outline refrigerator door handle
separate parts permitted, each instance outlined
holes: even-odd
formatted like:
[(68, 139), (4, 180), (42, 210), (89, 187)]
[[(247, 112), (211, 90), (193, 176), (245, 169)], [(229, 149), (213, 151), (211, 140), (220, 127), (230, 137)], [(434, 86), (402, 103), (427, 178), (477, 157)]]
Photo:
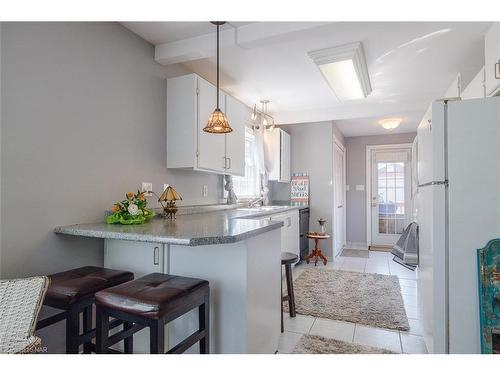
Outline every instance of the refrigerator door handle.
[(448, 180), (443, 180), (445, 181), (434, 181), (426, 183), (420, 184), (418, 185), (419, 189), (421, 187), (431, 186), (442, 185), (448, 186)]

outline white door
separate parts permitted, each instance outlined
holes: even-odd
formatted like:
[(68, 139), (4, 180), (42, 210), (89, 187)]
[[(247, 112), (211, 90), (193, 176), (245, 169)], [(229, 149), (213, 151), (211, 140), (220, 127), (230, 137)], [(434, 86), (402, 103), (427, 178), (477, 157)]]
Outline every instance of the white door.
[[(208, 120), (210, 115), (214, 110), (216, 106), (216, 87), (202, 79), (198, 79), (198, 168), (208, 170), (219, 172), (224, 172), (227, 164), (225, 157), (225, 134), (213, 134), (202, 131)], [(221, 94), (219, 100), (219, 106), (222, 111), (225, 111), (225, 95)]]
[(372, 150), (371, 163), (371, 245), (386, 245), (391, 246), (396, 243), (405, 228), (408, 224), (411, 213), (411, 147), (402, 149), (378, 149)]
[(345, 189), (344, 185), (345, 177), (345, 150), (334, 141), (334, 153), (333, 157), (334, 175), (333, 187), (334, 199), (334, 231), (333, 235), (334, 247), (334, 256), (337, 256), (340, 252), (345, 244)]

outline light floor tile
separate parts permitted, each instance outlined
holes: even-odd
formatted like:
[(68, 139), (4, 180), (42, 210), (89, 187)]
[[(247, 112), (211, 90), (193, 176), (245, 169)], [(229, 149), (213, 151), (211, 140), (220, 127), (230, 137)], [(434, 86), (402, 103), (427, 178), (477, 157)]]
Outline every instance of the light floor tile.
[(356, 325), (354, 337), (354, 343), (376, 347), (380, 348), (384, 348), (401, 354), (401, 347), (399, 333), (396, 331), (392, 331), (376, 328), (366, 326)]
[(281, 353), (288, 354), (292, 353), (293, 350), (302, 336), (302, 334), (292, 332), (284, 331), (280, 336), (280, 338), (278, 348), (278, 352)]
[(409, 334), (401, 332), (400, 334), (401, 338), (403, 353), (412, 354), (428, 354), (427, 349), (423, 337)]
[(417, 288), (417, 282), (416, 280), (401, 278), (399, 281), (401, 286), (411, 287), (413, 288)]
[(341, 266), (340, 270), (346, 271), (357, 272), (363, 273), (365, 269), (365, 265), (363, 264), (352, 264), (344, 262), (345, 263)]
[(288, 313), (284, 313), (284, 330), (297, 333), (309, 333), (310, 330), (316, 318), (311, 316), (296, 314), (296, 317), (290, 317)]
[(388, 266), (383, 264), (379, 265), (371, 263), (367, 263), (365, 269), (365, 273), (375, 273), (379, 274), (390, 275), (389, 268)]
[(416, 335), (423, 335), (422, 326), (421, 320), (417, 319), (408, 318), (410, 329), (408, 332), (409, 334)]
[[(400, 287), (402, 295), (417, 296), (417, 288), (410, 287), (404, 286), (402, 286)], [(400, 281), (402, 280), (400, 279), (399, 279)]]
[(408, 306), (404, 305), (406, 312), (408, 318), (415, 319), (419, 319), (419, 317), (418, 308), (413, 306)]
[(396, 266), (393, 265), (389, 263), (389, 270), (390, 268), (391, 275), (395, 275), (399, 277), (401, 279), (407, 279), (416, 280), (416, 273), (401, 266), (396, 265)]
[(406, 306), (417, 307), (417, 296), (415, 295), (402, 294), (403, 299), (405, 307)]
[(348, 342), (352, 342), (355, 328), (355, 324), (341, 321), (330, 320), (328, 319), (317, 318), (312, 327), (310, 333), (311, 334), (317, 335), (340, 340)]

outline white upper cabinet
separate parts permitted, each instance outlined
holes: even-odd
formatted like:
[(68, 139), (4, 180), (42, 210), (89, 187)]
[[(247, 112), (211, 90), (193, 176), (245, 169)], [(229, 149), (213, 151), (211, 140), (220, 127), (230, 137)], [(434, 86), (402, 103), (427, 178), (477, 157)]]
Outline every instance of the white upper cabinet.
[(266, 152), (268, 153), (268, 157), (271, 162), (272, 167), (269, 176), (269, 180), (281, 182), (290, 182), (291, 176), (291, 140), (290, 135), (281, 129), (276, 128), (272, 131), (265, 130), (264, 137), (266, 145)]
[(195, 74), (189, 74), (167, 80), (167, 168), (182, 168), (223, 174), (244, 175), (245, 122), (248, 109), (241, 103), (220, 91), (219, 106), (221, 110), (227, 114), (233, 132), (225, 135), (205, 133), (203, 129), (210, 115), (216, 107), (216, 87)]
[[(211, 114), (214, 110), (216, 106), (216, 87), (201, 78), (198, 78), (198, 113), (199, 119), (197, 124), (198, 144), (198, 149), (197, 168), (204, 170), (219, 172), (225, 172), (225, 167), (227, 163), (225, 157), (225, 134), (213, 134), (204, 132), (203, 130)], [(221, 111), (225, 112), (225, 98), (223, 93), (220, 93), (219, 104)]]
[[(500, 22), (496, 22), (492, 24), (485, 37), (485, 75), (486, 95), (491, 96), (500, 90), (500, 71), (498, 71), (500, 68)], [(497, 72), (494, 72), (496, 68)]]
[(226, 94), (226, 109), (225, 113), (228, 119), (230, 125), (233, 130), (231, 133), (226, 134), (226, 150), (227, 166), (226, 166), (228, 174), (244, 176), (245, 170), (245, 127), (250, 111), (246, 106), (234, 98)]

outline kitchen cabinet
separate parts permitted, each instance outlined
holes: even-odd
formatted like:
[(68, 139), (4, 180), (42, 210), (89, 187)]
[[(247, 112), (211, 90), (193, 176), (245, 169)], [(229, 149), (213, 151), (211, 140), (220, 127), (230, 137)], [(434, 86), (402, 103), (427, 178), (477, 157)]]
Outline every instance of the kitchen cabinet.
[(227, 164), (226, 166), (228, 174), (239, 175), (243, 176), (245, 169), (245, 156), (244, 152), (245, 146), (245, 126), (247, 121), (250, 117), (250, 109), (234, 98), (226, 94), (226, 111), (225, 113), (233, 130), (231, 133), (226, 134), (225, 139), (226, 143), (225, 147)]
[(227, 114), (233, 132), (228, 134), (215, 134), (205, 133), (203, 129), (210, 115), (215, 108), (216, 90), (215, 86), (195, 74), (189, 74), (167, 80), (167, 168), (175, 168), (190, 169), (208, 172), (244, 176), (244, 148), (246, 115), (249, 111), (245, 105), (221, 91), (219, 98), (219, 108)]
[[(104, 247), (104, 267), (113, 269), (126, 270), (133, 272), (135, 278), (141, 277), (147, 274), (157, 272), (163, 273), (164, 261), (164, 244), (141, 242), (136, 242), (110, 239), (106, 239)], [(140, 258), (136, 254), (141, 254)]]
[(271, 161), (272, 167), (269, 176), (269, 180), (281, 182), (290, 182), (291, 176), (291, 140), (290, 135), (281, 129), (276, 128), (271, 131), (266, 130), (264, 134), (265, 144), (266, 142), (266, 150)]
[(495, 21), (489, 29), (485, 36), (485, 76), (486, 96), (493, 96), (500, 91), (500, 23)]
[(281, 251), (293, 253), (300, 257), (300, 247), (299, 224), (299, 210), (292, 210), (282, 213), (270, 216), (271, 220), (279, 221), (283, 221), (284, 225), (281, 229)]

